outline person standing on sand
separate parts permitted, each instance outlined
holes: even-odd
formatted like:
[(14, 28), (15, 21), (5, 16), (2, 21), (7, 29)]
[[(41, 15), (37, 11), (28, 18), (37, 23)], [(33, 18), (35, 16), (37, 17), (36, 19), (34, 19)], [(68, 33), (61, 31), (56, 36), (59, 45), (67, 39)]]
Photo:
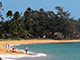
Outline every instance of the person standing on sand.
[(5, 45), (5, 48), (7, 48), (7, 42)]
[(28, 50), (28, 49), (26, 46), (25, 48), (26, 54)]
[(8, 46), (7, 48), (9, 49), (10, 47), (8, 43), (7, 47)]

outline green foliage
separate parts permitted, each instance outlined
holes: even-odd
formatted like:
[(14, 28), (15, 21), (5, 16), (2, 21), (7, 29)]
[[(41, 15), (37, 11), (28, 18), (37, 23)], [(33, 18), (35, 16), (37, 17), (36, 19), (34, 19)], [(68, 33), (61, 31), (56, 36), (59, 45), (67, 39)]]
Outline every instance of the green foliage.
[(15, 40), (21, 40), (21, 38), (15, 37), (12, 38)]
[(11, 18), (13, 14), (11, 10), (9, 10), (6, 14), (6, 16)]
[(13, 17), (16, 21), (20, 16), (19, 12), (17, 11), (16, 11), (13, 16)]
[[(6, 21), (1, 20), (0, 23), (0, 38), (6, 39), (4, 38), (8, 36), (6, 35), (8, 35), (14, 39), (16, 40), (20, 40), (22, 37), (22, 39), (26, 39), (37, 38), (42, 39), (45, 34), (46, 38), (54, 38), (54, 33), (57, 32), (61, 33), (64, 38), (74, 38), (74, 32), (79, 33), (80, 31), (80, 23), (79, 19), (78, 21), (71, 18), (70, 17), (70, 13), (68, 11), (64, 11), (63, 8), (64, 7), (56, 6), (55, 8), (57, 11), (57, 13), (55, 13), (52, 11), (45, 11), (42, 7), (39, 11), (35, 10), (32, 10), (30, 7), (26, 9), (26, 10), (22, 16), (21, 16), (19, 12), (17, 11), (13, 14), (11, 10), (9, 10), (6, 14), (7, 18), (10, 18)], [(75, 37), (79, 35), (78, 34), (76, 35), (75, 36)], [(1, 36), (4, 35), (4, 37)]]
[(0, 39), (6, 39), (8, 37), (1, 37), (0, 35)]

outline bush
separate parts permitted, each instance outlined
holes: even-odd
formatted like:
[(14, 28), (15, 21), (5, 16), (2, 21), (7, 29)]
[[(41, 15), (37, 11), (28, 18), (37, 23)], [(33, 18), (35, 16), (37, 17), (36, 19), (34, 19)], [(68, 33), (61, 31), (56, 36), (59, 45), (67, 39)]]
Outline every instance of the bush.
[(21, 40), (21, 38), (15, 37), (12, 38), (15, 40)]
[(4, 37), (0, 36), (0, 39), (6, 39), (8, 37)]

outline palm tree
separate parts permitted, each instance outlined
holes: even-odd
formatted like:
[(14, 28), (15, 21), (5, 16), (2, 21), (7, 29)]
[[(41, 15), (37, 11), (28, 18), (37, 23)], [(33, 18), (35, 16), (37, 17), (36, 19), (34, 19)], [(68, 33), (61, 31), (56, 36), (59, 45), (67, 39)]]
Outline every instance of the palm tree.
[(13, 16), (14, 19), (17, 20), (19, 19), (20, 15), (18, 11), (16, 11)]
[(6, 16), (11, 18), (13, 15), (12, 11), (10, 9), (6, 14)]
[(9, 17), (8, 21), (12, 19), (10, 19), (13, 15), (13, 14), (11, 10), (10, 10), (6, 13), (6, 17)]

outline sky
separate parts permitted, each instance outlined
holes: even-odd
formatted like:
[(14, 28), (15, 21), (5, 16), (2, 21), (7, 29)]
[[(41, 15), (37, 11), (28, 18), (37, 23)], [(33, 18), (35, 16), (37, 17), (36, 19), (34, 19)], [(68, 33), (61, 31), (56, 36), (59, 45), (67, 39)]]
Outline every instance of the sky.
[(55, 8), (56, 6), (60, 6), (64, 8), (64, 11), (68, 11), (67, 10), (71, 13), (71, 17), (75, 17), (73, 18), (78, 19), (80, 16), (80, 12), (79, 14), (80, 10), (80, 6), (79, 8), (80, 4), (80, 0), (0, 0), (1, 3), (2, 1), (3, 7), (1, 7), (5, 10), (3, 11), (0, 10), (3, 15), (6, 15), (6, 13), (8, 10), (12, 10), (13, 12), (17, 11), (22, 12), (23, 10), (23, 12), (29, 7), (30, 7), (34, 10), (40, 10), (38, 9), (42, 8), (46, 11), (48, 11), (48, 10), (56, 12)]

